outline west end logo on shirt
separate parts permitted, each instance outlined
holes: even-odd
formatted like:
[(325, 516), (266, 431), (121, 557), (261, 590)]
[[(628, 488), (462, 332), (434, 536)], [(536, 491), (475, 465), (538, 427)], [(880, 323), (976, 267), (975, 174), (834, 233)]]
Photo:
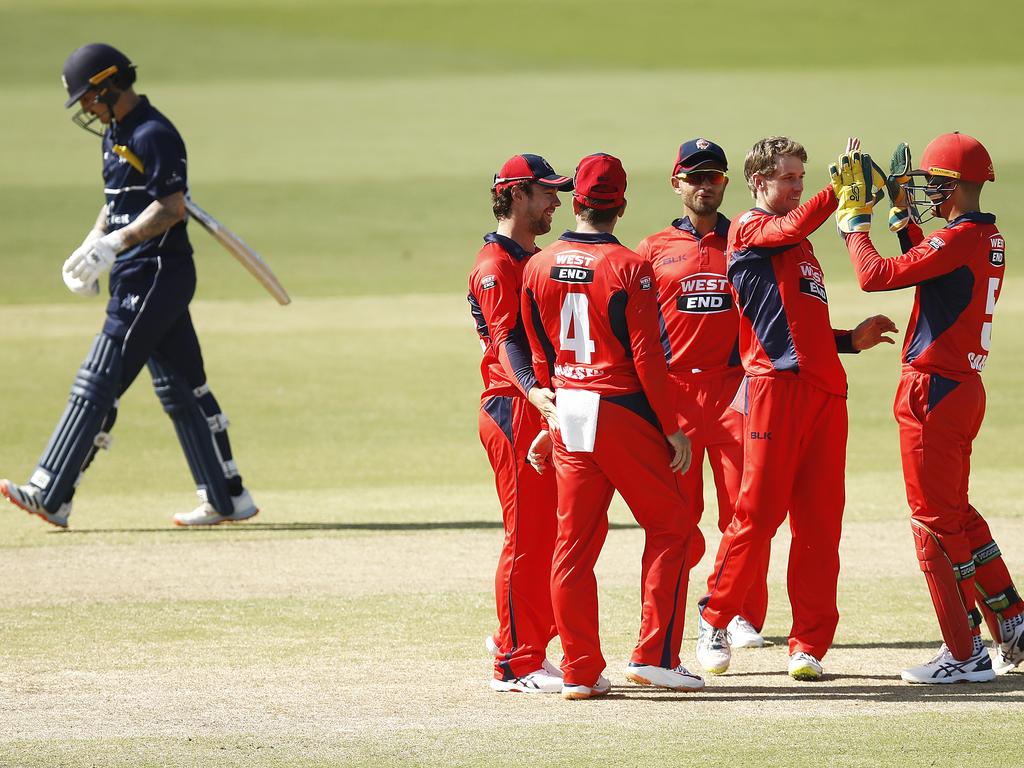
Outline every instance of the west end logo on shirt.
[(990, 247), (989, 260), (992, 265), (998, 267), (1005, 267), (1005, 244), (1004, 239), (1000, 236), (995, 236), (990, 238)]
[(549, 275), (551, 279), (564, 283), (583, 284), (593, 283), (594, 275), (593, 266), (597, 260), (596, 256), (580, 251), (568, 250), (555, 254), (555, 265), (551, 267)]
[(827, 305), (828, 301), (824, 285), (823, 271), (816, 265), (809, 262), (802, 262), (799, 264), (800, 276), (800, 291), (818, 299), (823, 303)]
[(724, 275), (713, 273), (696, 273), (680, 280), (680, 294), (676, 300), (676, 307), (678, 311), (688, 313), (715, 313), (724, 312), (732, 309), (732, 297), (728, 289), (728, 280)]

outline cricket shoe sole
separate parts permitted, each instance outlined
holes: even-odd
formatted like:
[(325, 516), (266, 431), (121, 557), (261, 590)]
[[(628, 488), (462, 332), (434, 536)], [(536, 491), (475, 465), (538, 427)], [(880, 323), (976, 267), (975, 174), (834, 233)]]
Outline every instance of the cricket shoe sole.
[(571, 700), (580, 700), (594, 698), (606, 695), (610, 690), (611, 686), (609, 680), (601, 674), (592, 686), (563, 684), (561, 691), (562, 699)]
[(812, 655), (805, 652), (796, 652), (790, 656), (788, 667), (788, 674), (795, 680), (806, 682), (812, 682), (821, 680), (823, 676), (823, 668), (819, 659)]
[(495, 692), (541, 693), (557, 694), (563, 691), (563, 681), (561, 677), (548, 674), (544, 669), (538, 669), (531, 673), (521, 677), (508, 680), (491, 679), (490, 686)]
[(659, 687), (682, 692), (690, 692), (703, 689), (705, 685), (703, 678), (690, 672), (686, 667), (681, 664), (672, 669), (658, 666), (637, 664), (631, 662), (626, 668), (626, 678), (635, 684)]

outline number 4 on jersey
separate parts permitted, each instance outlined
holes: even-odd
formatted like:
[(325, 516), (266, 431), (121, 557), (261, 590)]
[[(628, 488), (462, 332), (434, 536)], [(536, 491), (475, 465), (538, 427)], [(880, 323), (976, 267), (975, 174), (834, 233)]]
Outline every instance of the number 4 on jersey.
[(560, 348), (565, 351), (572, 351), (575, 355), (575, 361), (579, 364), (590, 364), (592, 360), (592, 354), (595, 350), (595, 342), (590, 338), (589, 311), (588, 297), (584, 294), (576, 293), (570, 293), (565, 296), (560, 315)]

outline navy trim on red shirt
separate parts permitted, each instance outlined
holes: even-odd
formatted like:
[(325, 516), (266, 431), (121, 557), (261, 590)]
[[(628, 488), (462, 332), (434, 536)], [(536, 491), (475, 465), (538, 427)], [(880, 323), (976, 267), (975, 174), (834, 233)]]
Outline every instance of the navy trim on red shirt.
[(558, 240), (590, 244), (621, 244), (619, 240), (610, 233), (581, 233), (569, 230), (563, 233)]
[[(672, 220), (671, 225), (677, 229), (689, 233), (699, 240), (700, 237), (688, 216)], [(727, 238), (730, 225), (730, 220), (722, 214), (718, 213), (715, 226), (712, 231), (719, 236), (723, 238)]]
[(499, 245), (511, 256), (518, 262), (536, 253), (539, 249), (532, 251), (528, 251), (513, 239), (495, 232), (490, 232), (483, 237), (485, 243), (495, 243)]
[(961, 223), (970, 222), (980, 224), (995, 224), (996, 220), (996, 215), (975, 211), (965, 213), (951, 221), (948, 222), (944, 228), (950, 228)]

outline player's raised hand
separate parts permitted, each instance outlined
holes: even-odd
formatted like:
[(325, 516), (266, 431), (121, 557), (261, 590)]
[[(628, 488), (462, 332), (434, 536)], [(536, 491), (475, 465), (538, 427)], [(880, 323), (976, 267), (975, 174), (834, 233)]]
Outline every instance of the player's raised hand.
[(550, 458), (553, 446), (550, 431), (545, 429), (540, 431), (532, 442), (528, 451), (527, 458), (532, 467), (539, 473), (542, 474), (550, 462)]
[(691, 445), (688, 437), (680, 430), (666, 438), (673, 450), (674, 454), (670, 463), (670, 468), (672, 472), (685, 473), (688, 469), (691, 462)]
[(558, 429), (557, 412), (555, 402), (555, 393), (550, 389), (538, 385), (531, 388), (527, 395), (529, 400), (540, 412), (545, 418), (550, 426), (555, 429)]
[(890, 163), (889, 173), (886, 179), (886, 185), (892, 204), (889, 215), (888, 226), (891, 231), (898, 232), (907, 226), (910, 220), (909, 203), (906, 191), (903, 185), (909, 183), (911, 179), (909, 175), (912, 168), (912, 162), (909, 146), (902, 141), (894, 150)]
[(830, 180), (838, 202), (836, 214), (837, 227), (842, 236), (857, 232), (870, 232), (872, 209), (877, 200), (873, 194), (868, 174), (873, 174), (870, 157), (857, 151), (853, 151), (839, 157), (838, 164), (832, 164), (829, 168)]
[(883, 334), (890, 333), (899, 333), (899, 330), (891, 319), (883, 315), (876, 315), (865, 319), (853, 330), (851, 341), (854, 350), (859, 351), (869, 349), (881, 343), (895, 344), (894, 339)]

